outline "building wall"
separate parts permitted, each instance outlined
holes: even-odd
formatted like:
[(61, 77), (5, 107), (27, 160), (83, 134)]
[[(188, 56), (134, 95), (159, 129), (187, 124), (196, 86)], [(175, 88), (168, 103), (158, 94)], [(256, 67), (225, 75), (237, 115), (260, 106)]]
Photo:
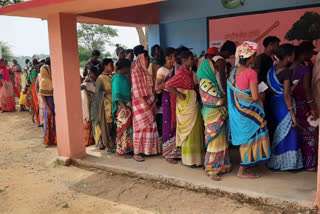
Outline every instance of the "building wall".
[(155, 44), (159, 44), (164, 47), (172, 46), (175, 47), (182, 44), (188, 46), (193, 47), (195, 52), (200, 52), (207, 48), (207, 23), (206, 18), (214, 16), (238, 14), (239, 13), (254, 12), (277, 9), (292, 7), (310, 6), (314, 4), (320, 4), (320, 0), (245, 0), (244, 5), (234, 9), (228, 9), (223, 7), (220, 0), (169, 0), (159, 3), (160, 25), (154, 25), (149, 28), (149, 45), (150, 47)]

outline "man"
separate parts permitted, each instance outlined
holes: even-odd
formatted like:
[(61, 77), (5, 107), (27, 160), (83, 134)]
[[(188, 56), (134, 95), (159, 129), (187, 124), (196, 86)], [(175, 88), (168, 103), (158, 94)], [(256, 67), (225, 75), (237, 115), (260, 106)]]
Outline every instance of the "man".
[(133, 49), (127, 49), (126, 51), (125, 49), (125, 53), (126, 59), (127, 59), (132, 63), (134, 59), (134, 54)]
[(271, 67), (273, 66), (274, 62), (272, 58), (272, 54), (279, 48), (280, 39), (278, 37), (274, 36), (270, 36), (266, 38), (265, 38), (263, 42), (263, 46), (265, 47), (264, 53), (261, 54), (255, 58), (254, 69), (257, 71), (258, 75), (258, 80), (260, 84), (262, 81), (266, 83), (267, 81), (267, 74)]
[[(134, 54), (136, 57), (137, 58), (140, 54), (144, 53), (144, 46), (142, 45), (139, 45), (135, 46), (133, 50)], [(135, 60), (136, 61), (135, 59), (132, 63), (133, 64), (135, 64)]]
[(219, 53), (211, 59), (214, 61), (214, 66), (217, 71), (216, 78), (217, 76), (217, 81), (223, 94), (226, 94), (227, 82), (227, 77), (228, 77), (230, 72), (231, 72), (230, 66), (228, 66), (228, 62), (226, 60), (232, 56), (235, 55), (236, 49), (236, 45), (234, 42), (227, 40), (223, 45), (221, 48)]
[(83, 77), (86, 77), (88, 75), (88, 71), (91, 66), (97, 66), (95, 67), (99, 68), (99, 74), (103, 71), (101, 63), (100, 59), (99, 61), (100, 54), (101, 56), (100, 51), (96, 50), (95, 49), (92, 53), (91, 59), (86, 62), (84, 66), (83, 75)]
[(212, 47), (208, 49), (205, 55), (200, 58), (198, 64), (198, 68), (199, 68), (204, 59), (211, 59), (216, 55), (217, 55), (219, 51), (217, 47)]

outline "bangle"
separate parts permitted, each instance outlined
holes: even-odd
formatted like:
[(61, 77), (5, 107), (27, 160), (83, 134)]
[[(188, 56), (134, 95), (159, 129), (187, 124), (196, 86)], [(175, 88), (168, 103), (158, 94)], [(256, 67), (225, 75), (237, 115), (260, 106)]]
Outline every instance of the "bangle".
[(310, 104), (314, 102), (313, 98), (312, 100), (307, 101), (307, 104)]
[(293, 107), (288, 108), (288, 110), (291, 110), (295, 107), (291, 106)]

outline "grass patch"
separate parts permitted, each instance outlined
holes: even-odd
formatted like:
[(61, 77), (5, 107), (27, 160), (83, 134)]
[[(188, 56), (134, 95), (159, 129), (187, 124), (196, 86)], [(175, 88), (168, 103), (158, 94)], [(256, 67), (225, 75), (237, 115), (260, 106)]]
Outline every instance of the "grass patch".
[(60, 163), (58, 161), (54, 161), (53, 164), (53, 168), (57, 168), (60, 167)]
[(66, 203), (62, 205), (62, 208), (69, 208), (69, 204), (67, 203)]
[(5, 192), (5, 190), (4, 189), (0, 189), (0, 193)]

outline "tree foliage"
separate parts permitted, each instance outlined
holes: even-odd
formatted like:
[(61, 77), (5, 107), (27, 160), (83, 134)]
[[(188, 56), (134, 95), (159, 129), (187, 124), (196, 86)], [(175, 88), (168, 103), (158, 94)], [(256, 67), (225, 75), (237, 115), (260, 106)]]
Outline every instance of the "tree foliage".
[(20, 3), (24, 1), (20, 0), (0, 0), (0, 7), (3, 7), (8, 6), (14, 4)]
[(13, 56), (12, 52), (11, 51), (10, 46), (6, 43), (0, 41), (0, 45), (2, 56), (2, 58), (8, 60), (8, 61), (12, 60)]
[(79, 46), (81, 46), (91, 51), (94, 50), (99, 50), (100, 52), (104, 52), (105, 50), (105, 45), (107, 44), (111, 45), (111, 43), (110, 38), (118, 36), (117, 31), (117, 30), (109, 26), (100, 25), (94, 24), (79, 24), (78, 31), (78, 36)]
[(310, 41), (319, 39), (320, 37), (320, 16), (318, 13), (314, 12), (306, 12), (297, 22), (293, 24), (292, 28), (288, 31), (285, 37), (285, 39), (290, 40), (288, 41), (297, 40), (306, 40)]

